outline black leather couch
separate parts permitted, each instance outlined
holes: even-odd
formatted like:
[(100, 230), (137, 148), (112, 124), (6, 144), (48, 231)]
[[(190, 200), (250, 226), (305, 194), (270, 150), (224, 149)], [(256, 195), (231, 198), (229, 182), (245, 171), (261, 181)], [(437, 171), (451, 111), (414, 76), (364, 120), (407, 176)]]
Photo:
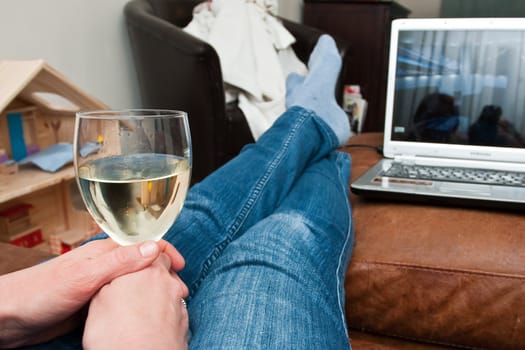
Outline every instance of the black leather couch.
[[(124, 12), (139, 84), (143, 108), (161, 108), (182, 110), (188, 112), (193, 148), (193, 162), (192, 183), (197, 182), (237, 154), (243, 146), (254, 141), (244, 116), (235, 103), (225, 104), (222, 74), (217, 53), (209, 44), (185, 32), (181, 29), (191, 21), (193, 8), (201, 1), (189, 0), (133, 0), (126, 4)], [(293, 49), (302, 62), (306, 62), (322, 31), (283, 19), (283, 23), (296, 39)], [(348, 44), (336, 38), (344, 63), (349, 52)], [(337, 98), (342, 100), (342, 82), (340, 81), (337, 90)], [(343, 65), (342, 76), (347, 67)]]

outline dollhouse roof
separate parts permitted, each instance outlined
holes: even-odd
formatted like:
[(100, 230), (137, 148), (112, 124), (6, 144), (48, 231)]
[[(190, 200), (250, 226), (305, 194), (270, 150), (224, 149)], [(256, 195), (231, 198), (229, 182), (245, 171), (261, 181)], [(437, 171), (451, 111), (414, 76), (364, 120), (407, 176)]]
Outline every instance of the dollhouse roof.
[(60, 73), (42, 60), (28, 60), (26, 61), (0, 61), (0, 112), (8, 109), (15, 108), (25, 105), (32, 105), (45, 110), (53, 111), (54, 113), (61, 112), (72, 113), (80, 110), (95, 109), (107, 109), (106, 105), (97, 99), (87, 94), (71, 83)]

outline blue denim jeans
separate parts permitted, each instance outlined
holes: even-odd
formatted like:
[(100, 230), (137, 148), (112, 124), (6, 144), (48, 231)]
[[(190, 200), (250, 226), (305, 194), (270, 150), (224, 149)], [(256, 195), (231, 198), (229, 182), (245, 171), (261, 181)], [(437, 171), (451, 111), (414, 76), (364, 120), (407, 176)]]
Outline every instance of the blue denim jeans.
[(313, 113), (299, 107), (293, 107), (282, 115), (268, 131), (254, 144), (246, 146), (237, 157), (191, 188), (180, 216), (164, 238), (174, 244), (186, 259), (186, 266), (180, 275), (190, 289), (188, 304), (191, 336), (189, 349), (324, 349), (342, 350), (350, 348), (344, 313), (344, 277), (353, 246), (353, 230), (348, 193), (350, 159), (348, 155), (336, 151), (338, 140), (326, 123)]

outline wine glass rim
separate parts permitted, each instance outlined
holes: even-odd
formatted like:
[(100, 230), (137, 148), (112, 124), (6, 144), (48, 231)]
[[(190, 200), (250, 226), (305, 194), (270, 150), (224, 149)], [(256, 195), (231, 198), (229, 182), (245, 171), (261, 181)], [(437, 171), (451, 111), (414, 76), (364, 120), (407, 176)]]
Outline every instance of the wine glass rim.
[(156, 118), (162, 117), (164, 118), (169, 117), (174, 118), (187, 117), (187, 113), (183, 111), (179, 110), (161, 109), (108, 109), (104, 110), (97, 110), (81, 111), (76, 113), (77, 117), (81, 118), (94, 119), (133, 119)]

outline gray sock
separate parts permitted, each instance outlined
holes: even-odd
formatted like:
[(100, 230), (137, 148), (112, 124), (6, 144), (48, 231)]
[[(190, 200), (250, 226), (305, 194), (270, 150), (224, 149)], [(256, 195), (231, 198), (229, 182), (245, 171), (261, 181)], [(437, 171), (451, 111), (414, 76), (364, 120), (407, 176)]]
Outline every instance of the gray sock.
[(333, 38), (327, 35), (322, 35), (319, 39), (310, 57), (308, 64), (309, 72), (304, 77), (294, 73), (290, 74), (287, 79), (286, 108), (296, 105), (313, 111), (320, 117), (332, 128), (338, 139), (340, 145), (345, 144), (351, 134), (348, 116), (336, 101), (334, 91), (341, 67), (341, 58)]

